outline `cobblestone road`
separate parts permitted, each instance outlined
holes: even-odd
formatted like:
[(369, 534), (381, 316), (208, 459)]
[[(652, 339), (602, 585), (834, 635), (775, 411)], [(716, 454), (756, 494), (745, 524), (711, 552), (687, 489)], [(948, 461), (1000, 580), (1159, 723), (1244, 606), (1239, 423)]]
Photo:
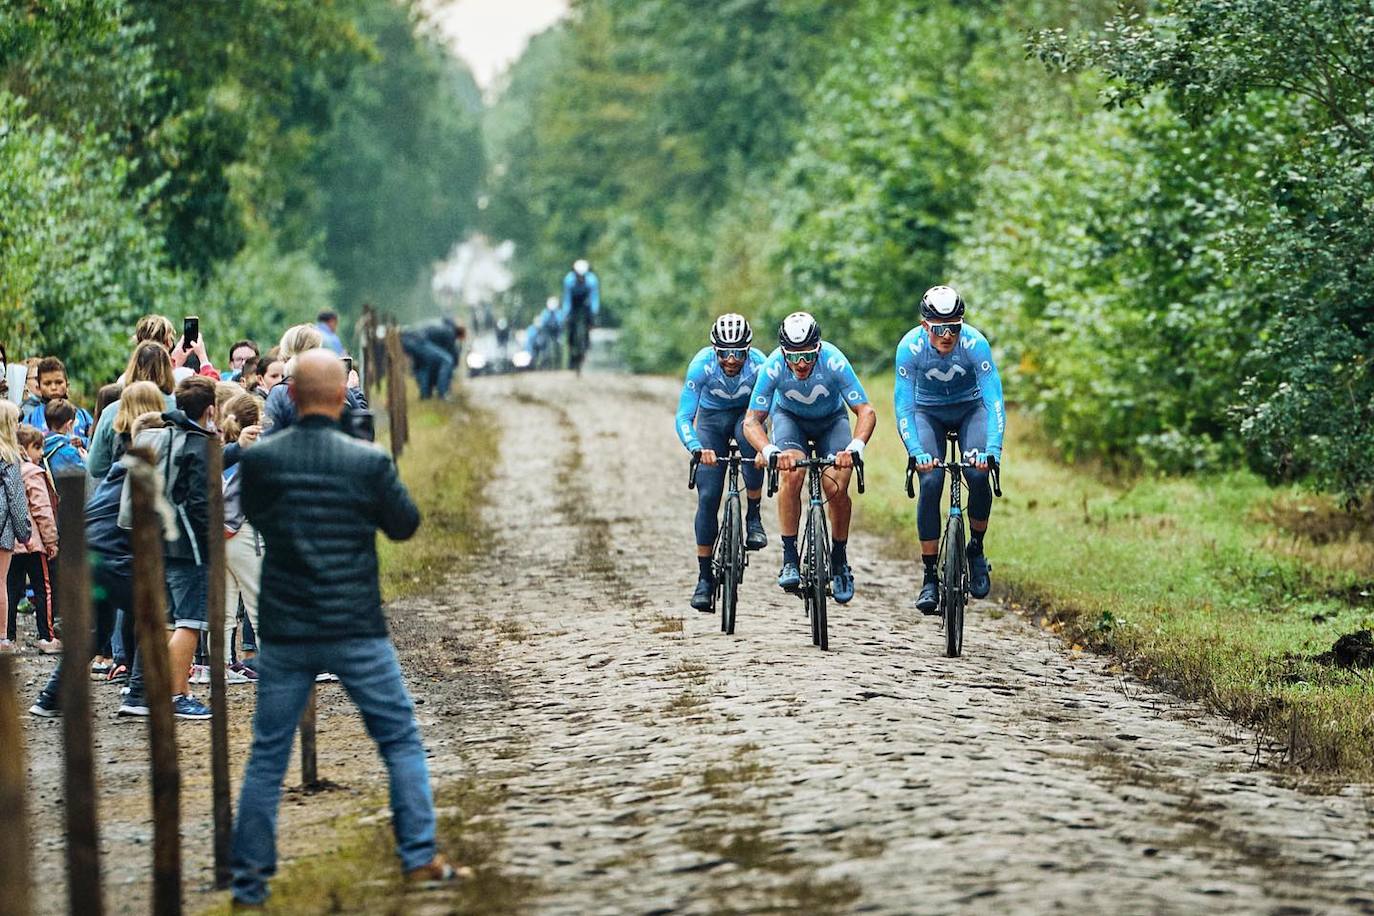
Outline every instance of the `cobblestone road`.
[(1075, 656), (1017, 617), (973, 609), (963, 659), (945, 659), (934, 623), (909, 609), (910, 568), (882, 556), (875, 540), (854, 534), (859, 595), (848, 608), (832, 610), (832, 653), (812, 650), (798, 601), (776, 590), (777, 541), (755, 561), (745, 584), (737, 637), (721, 636), (716, 619), (686, 608), (695, 573), (684, 457), (670, 430), (675, 383), (643, 378), (524, 376), (475, 384), (478, 401), (504, 417), (503, 459), (491, 516), (498, 530), (488, 570), (460, 583), (446, 624), (487, 648), (503, 690), (489, 691), (459, 717), (458, 753), (438, 756), (437, 772), (475, 770), (506, 783), (509, 867), (541, 882), (535, 910), (552, 913), (873, 912), (1374, 912), (1374, 816), (1366, 789), (1307, 795), (1253, 765), (1254, 737), (1179, 700), (1108, 673), (1104, 659)]

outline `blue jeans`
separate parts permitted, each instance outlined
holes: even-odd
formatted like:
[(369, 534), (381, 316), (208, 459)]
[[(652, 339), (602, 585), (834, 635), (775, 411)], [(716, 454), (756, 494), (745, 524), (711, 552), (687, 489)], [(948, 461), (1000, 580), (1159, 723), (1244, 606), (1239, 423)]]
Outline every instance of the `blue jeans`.
[(388, 638), (372, 637), (304, 643), (262, 642), (256, 661), (259, 675), (252, 747), (240, 794), (231, 857), (233, 898), (245, 903), (261, 903), (268, 896), (267, 881), (276, 871), (276, 826), (282, 783), (297, 726), (318, 673), (328, 671), (337, 675), (359, 712), (388, 769), (394, 834), (403, 871), (426, 865), (436, 855), (435, 816), (425, 752), (394, 648)]
[(448, 395), (456, 365), (454, 358), (441, 347), (427, 340), (420, 340), (412, 343), (405, 348), (405, 352), (411, 357), (421, 399), (426, 399), (436, 396), (442, 398)]

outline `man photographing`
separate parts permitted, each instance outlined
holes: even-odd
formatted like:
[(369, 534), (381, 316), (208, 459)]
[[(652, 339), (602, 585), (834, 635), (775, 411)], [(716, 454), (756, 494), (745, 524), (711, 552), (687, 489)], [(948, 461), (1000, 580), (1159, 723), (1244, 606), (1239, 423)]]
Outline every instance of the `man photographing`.
[(347, 436), (337, 426), (345, 403), (346, 378), (343, 364), (331, 350), (315, 349), (298, 354), (289, 389), (299, 419), (293, 426), (245, 451), (241, 460), (242, 511), (266, 542), (259, 611), (258, 691), (252, 748), (240, 795), (232, 857), (234, 902), (237, 908), (259, 908), (268, 896), (267, 881), (276, 871), (276, 823), (281, 787), (295, 730), (319, 672), (334, 672), (350, 695), (388, 768), (394, 832), (401, 864), (408, 877), (425, 881), (453, 879), (455, 869), (436, 851), (434, 810), (425, 751), (382, 611), (375, 540), (377, 529), (396, 541), (410, 538), (419, 527), (419, 513), (386, 453)]

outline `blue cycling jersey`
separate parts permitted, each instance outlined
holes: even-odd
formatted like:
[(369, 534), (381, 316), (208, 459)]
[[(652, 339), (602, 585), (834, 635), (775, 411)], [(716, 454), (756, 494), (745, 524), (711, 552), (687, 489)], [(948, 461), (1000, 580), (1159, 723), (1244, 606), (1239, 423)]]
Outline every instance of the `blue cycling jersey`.
[(591, 270), (586, 274), (584, 283), (579, 286), (576, 273), (570, 270), (563, 280), (563, 289), (560, 307), (560, 319), (565, 320), (571, 313), (574, 307), (587, 308), (593, 316), (597, 316), (600, 308), (599, 278)]
[(847, 403), (851, 406), (868, 403), (868, 399), (848, 360), (840, 350), (828, 342), (822, 342), (818, 362), (805, 380), (798, 379), (786, 364), (781, 348), (775, 349), (763, 366), (753, 391), (750, 407), (755, 410), (770, 411), (775, 407), (802, 418), (817, 419), (843, 412)]
[(748, 358), (738, 375), (731, 377), (724, 373), (712, 347), (708, 346), (701, 349), (692, 360), (687, 371), (676, 417), (676, 429), (679, 439), (690, 452), (702, 447), (695, 429), (695, 420), (698, 410), (744, 410), (747, 406), (759, 372), (765, 360), (761, 351), (751, 348)]
[(986, 338), (976, 329), (965, 323), (958, 343), (948, 356), (942, 355), (932, 344), (924, 325), (918, 325), (906, 334), (896, 349), (894, 403), (899, 432), (910, 456), (922, 455), (923, 450), (912, 419), (919, 408), (957, 405), (981, 400), (988, 415), (987, 452), (1000, 459), (1006, 422), (1002, 385)]

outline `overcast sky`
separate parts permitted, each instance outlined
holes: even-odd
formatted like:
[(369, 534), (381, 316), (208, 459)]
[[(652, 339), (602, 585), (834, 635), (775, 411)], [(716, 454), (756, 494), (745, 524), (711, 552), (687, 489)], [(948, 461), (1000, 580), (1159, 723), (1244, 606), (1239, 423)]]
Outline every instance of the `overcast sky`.
[(568, 0), (428, 0), (426, 5), (456, 51), (469, 65), (478, 84), (486, 91), (495, 78), (520, 56), (530, 37), (543, 31), (567, 13)]

